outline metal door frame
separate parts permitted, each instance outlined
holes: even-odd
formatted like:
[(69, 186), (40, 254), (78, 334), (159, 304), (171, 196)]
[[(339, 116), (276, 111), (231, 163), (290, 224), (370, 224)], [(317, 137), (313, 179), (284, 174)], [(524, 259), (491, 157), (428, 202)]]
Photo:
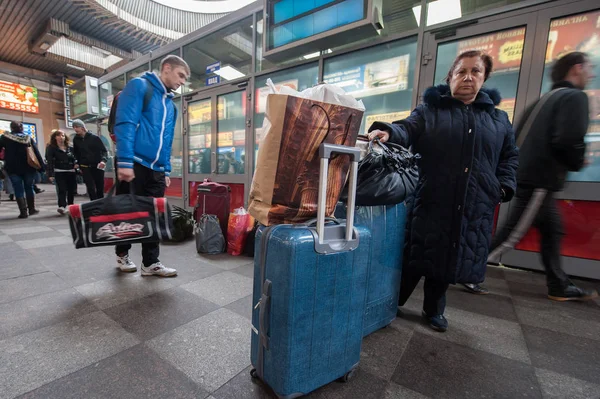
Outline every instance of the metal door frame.
[[(249, 139), (255, 137), (251, 131), (252, 123), (253, 98), (252, 93), (253, 79), (249, 79), (244, 82), (202, 90), (183, 97), (182, 109), (183, 135), (183, 198), (185, 207), (190, 207), (189, 202), (189, 182), (201, 182), (208, 177), (213, 181), (228, 184), (244, 184), (244, 198), (247, 198), (252, 175), (251, 171), (254, 160), (254, 141)], [(245, 155), (244, 174), (217, 174), (217, 157), (218, 105), (219, 96), (242, 91), (246, 91), (245, 134)], [(188, 107), (190, 103), (210, 99), (211, 103), (211, 174), (192, 174), (189, 170), (189, 133)]]

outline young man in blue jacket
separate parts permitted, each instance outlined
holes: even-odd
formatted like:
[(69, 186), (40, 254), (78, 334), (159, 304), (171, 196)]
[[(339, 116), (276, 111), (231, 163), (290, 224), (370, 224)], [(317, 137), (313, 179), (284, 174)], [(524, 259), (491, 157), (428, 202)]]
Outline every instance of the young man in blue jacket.
[[(129, 182), (136, 195), (143, 195), (151, 197), (163, 197), (166, 189), (170, 184), (169, 176), (171, 169), (170, 157), (177, 115), (177, 111), (173, 102), (173, 92), (183, 85), (190, 76), (190, 69), (187, 63), (179, 57), (171, 55), (164, 58), (161, 63), (160, 74), (146, 72), (142, 77), (131, 80), (125, 87), (118, 99), (114, 132), (116, 137), (117, 173), (119, 182)], [(142, 244), (142, 262), (141, 271), (142, 275), (153, 275), (163, 277), (176, 276), (177, 270), (165, 267), (159, 260), (159, 242)], [(134, 272), (138, 269), (128, 256), (131, 244), (116, 246), (117, 263), (122, 272)], [(127, 185), (120, 183), (118, 192), (122, 193), (127, 190)]]

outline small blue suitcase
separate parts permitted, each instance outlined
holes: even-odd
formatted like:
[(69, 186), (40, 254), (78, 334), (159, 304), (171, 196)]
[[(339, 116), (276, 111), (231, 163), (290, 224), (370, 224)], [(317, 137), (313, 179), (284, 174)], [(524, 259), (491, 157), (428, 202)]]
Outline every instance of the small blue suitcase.
[[(406, 206), (404, 202), (396, 205), (364, 206), (355, 207), (355, 224), (370, 229), (372, 236), (370, 251), (370, 267), (368, 272), (367, 299), (364, 318), (363, 336), (366, 336), (390, 324), (396, 318), (398, 300), (401, 278), (403, 255), (406, 217)], [(338, 203), (335, 213), (336, 218), (345, 218), (347, 211), (346, 204)]]
[[(360, 357), (371, 239), (370, 231), (364, 227), (353, 227), (352, 213), (346, 221), (330, 220), (325, 224), (325, 192), (327, 184), (328, 161), (332, 152), (352, 155), (349, 193), (356, 193), (356, 179), (359, 150), (355, 148), (323, 144), (320, 151), (321, 161), (317, 222), (295, 225), (278, 225), (259, 228), (256, 235), (255, 266), (253, 301), (255, 305), (252, 317), (253, 330), (251, 347), (252, 377), (259, 378), (272, 388), (279, 398), (295, 398), (306, 394), (337, 379), (347, 380), (357, 367)], [(354, 201), (353, 194), (348, 201)]]

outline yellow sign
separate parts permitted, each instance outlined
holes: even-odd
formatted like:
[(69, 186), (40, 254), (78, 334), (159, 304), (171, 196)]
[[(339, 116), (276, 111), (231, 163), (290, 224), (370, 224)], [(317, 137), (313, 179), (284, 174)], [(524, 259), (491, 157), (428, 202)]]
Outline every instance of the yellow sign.
[(225, 147), (232, 146), (233, 144), (233, 132), (221, 132), (219, 133), (218, 134), (218, 147)]
[(188, 116), (189, 124), (192, 125), (203, 123), (211, 121), (211, 112), (212, 108), (210, 99), (207, 101), (203, 101), (191, 103), (188, 106)]
[(365, 123), (365, 134), (367, 134), (370, 127), (375, 121), (390, 123), (407, 118), (410, 114), (411, 111), (401, 111), (397, 112), (382, 114), (367, 115)]

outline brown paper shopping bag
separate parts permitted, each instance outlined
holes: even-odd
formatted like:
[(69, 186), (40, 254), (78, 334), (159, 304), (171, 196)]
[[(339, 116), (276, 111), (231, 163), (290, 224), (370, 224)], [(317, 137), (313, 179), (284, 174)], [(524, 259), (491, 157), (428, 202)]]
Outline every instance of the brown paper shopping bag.
[[(354, 146), (362, 120), (363, 110), (284, 94), (270, 94), (267, 99), (266, 121), (260, 145), (250, 194), (249, 211), (261, 224), (268, 225), (287, 223), (299, 223), (316, 217), (320, 161), (318, 156), (319, 146), (324, 143)], [(349, 158), (342, 156), (336, 156), (331, 160), (329, 169), (326, 214), (332, 214), (345, 183), (350, 163)]]

